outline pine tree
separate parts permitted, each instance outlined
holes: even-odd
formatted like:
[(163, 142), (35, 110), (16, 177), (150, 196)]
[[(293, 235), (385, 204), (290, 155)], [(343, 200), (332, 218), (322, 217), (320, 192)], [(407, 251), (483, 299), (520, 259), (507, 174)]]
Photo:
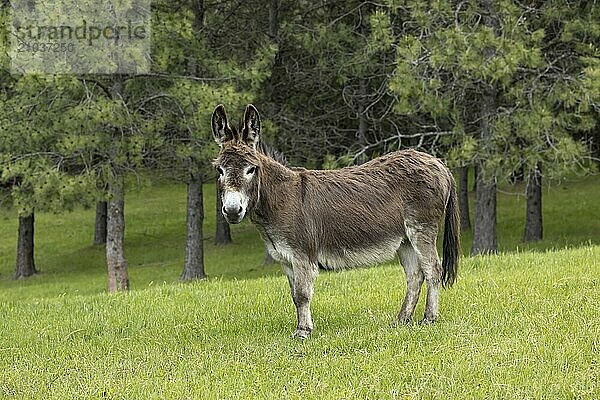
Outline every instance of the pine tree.
[[(451, 141), (453, 148), (446, 158), (455, 166), (475, 165), (477, 178), (473, 254), (496, 251), (497, 243), (495, 228), (495, 193), (497, 183), (506, 180), (514, 171), (523, 170), (528, 174), (541, 169), (546, 177), (557, 177), (585, 168), (586, 148), (573, 137), (574, 132), (590, 130), (595, 124), (590, 110), (595, 97), (590, 78), (598, 73), (597, 53), (598, 9), (586, 3), (549, 2), (529, 4), (486, 0), (475, 2), (426, 1), (389, 2), (389, 6), (381, 11), (389, 20), (386, 34), (397, 54), (397, 65), (389, 88), (396, 96), (395, 112), (417, 119), (426, 117), (432, 125), (448, 127), (453, 133)], [(392, 21), (403, 21), (402, 25), (395, 25)]]

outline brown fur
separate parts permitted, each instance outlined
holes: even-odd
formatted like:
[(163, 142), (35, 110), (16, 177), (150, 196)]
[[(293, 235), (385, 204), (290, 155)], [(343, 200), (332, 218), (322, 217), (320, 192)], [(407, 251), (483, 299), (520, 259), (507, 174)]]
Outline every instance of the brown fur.
[[(326, 249), (336, 252), (351, 248), (366, 247), (376, 244), (390, 235), (405, 234), (404, 222), (406, 218), (435, 230), (442, 218), (449, 193), (449, 173), (439, 160), (425, 154), (410, 149), (389, 154), (361, 165), (337, 170), (314, 170), (294, 171), (286, 168), (266, 157), (256, 157), (260, 168), (261, 193), (259, 202), (250, 215), (253, 221), (260, 226), (285, 226), (281, 233), (288, 243), (305, 253), (311, 262), (317, 262), (317, 249)], [(373, 221), (373, 215), (377, 215), (377, 222)]]

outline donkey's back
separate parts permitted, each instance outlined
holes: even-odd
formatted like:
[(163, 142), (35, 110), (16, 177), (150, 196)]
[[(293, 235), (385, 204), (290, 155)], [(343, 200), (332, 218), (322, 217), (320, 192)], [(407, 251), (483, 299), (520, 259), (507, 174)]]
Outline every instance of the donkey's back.
[[(308, 170), (299, 172), (299, 192), (302, 221), (296, 225), (299, 232), (294, 232), (293, 246), (303, 248), (309, 257), (329, 268), (366, 265), (394, 258), (403, 244), (409, 243), (413, 237), (426, 235), (430, 240), (437, 235), (453, 182), (451, 174), (442, 162), (428, 154), (412, 150), (405, 150), (388, 154), (361, 165), (337, 170), (324, 171)], [(311, 230), (303, 235), (302, 230)]]

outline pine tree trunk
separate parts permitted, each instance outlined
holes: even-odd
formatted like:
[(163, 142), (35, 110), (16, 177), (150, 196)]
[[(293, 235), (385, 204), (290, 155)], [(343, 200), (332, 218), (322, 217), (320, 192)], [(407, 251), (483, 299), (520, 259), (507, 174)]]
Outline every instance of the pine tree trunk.
[(542, 239), (543, 235), (542, 202), (542, 177), (540, 169), (536, 167), (535, 171), (531, 171), (528, 177), (526, 192), (527, 197), (526, 214), (524, 237), (524, 241), (537, 241)]
[(216, 188), (216, 222), (215, 245), (224, 245), (228, 244), (232, 242), (231, 234), (229, 225), (225, 219), (222, 212), (222, 200), (220, 188), (217, 181)]
[[(479, 160), (476, 165), (476, 177), (477, 175), (475, 214), (473, 234), (474, 234), (473, 243), (471, 254), (483, 254), (497, 252), (496, 213), (496, 177), (485, 173), (483, 160)], [(496, 115), (497, 99), (497, 92), (494, 82), (484, 83), (480, 114), (480, 140), (484, 151), (491, 147), (492, 135), (492, 119)], [(484, 25), (497, 31), (498, 27), (493, 0), (483, 0), (482, 4), (485, 12), (482, 16)], [(487, 62), (494, 57), (494, 50), (491, 46), (484, 50), (484, 56)]]
[[(367, 92), (367, 82), (365, 78), (361, 77), (359, 80), (359, 93), (357, 113), (358, 115), (358, 139), (360, 147), (364, 149), (367, 145), (367, 139), (366, 139), (368, 128), (367, 119), (365, 114), (366, 110)], [(363, 152), (357, 160), (357, 164), (364, 164), (367, 160), (367, 155)]]
[[(483, 161), (478, 161), (475, 171), (476, 173), (476, 195), (475, 212), (473, 232), (473, 245), (471, 251), (471, 255), (492, 253), (497, 251), (496, 212), (496, 180), (494, 176), (490, 178), (486, 179), (483, 169)], [(491, 91), (484, 97), (481, 116), (481, 139), (484, 145), (490, 140), (491, 135), (490, 124), (490, 116), (494, 109), (495, 97), (495, 92)]]
[(100, 201), (96, 203), (96, 212), (94, 232), (94, 236), (93, 245), (102, 245), (106, 244), (107, 236), (107, 201)]
[(110, 198), (107, 205), (107, 230), (106, 255), (108, 274), (108, 291), (113, 292), (129, 290), (128, 267), (124, 252), (124, 237), (125, 229), (124, 206), (124, 180), (122, 175), (118, 175), (113, 182), (109, 183), (109, 190)]
[(203, 198), (202, 177), (199, 172), (190, 173), (190, 177), (188, 183), (186, 224), (187, 228), (186, 251), (183, 271), (179, 278), (184, 281), (207, 278), (204, 271), (203, 244), (203, 232), (202, 228), (204, 216), (203, 205)]
[(470, 212), (469, 206), (468, 185), (468, 167), (460, 167), (459, 170), (459, 202), (461, 230), (464, 231), (471, 229)]
[[(207, 278), (204, 271), (203, 226), (204, 213), (203, 204), (203, 196), (202, 175), (197, 169), (196, 162), (193, 157), (188, 160), (190, 173), (188, 182), (187, 195), (186, 220), (186, 232), (187, 230), (185, 255), (183, 271), (180, 275), (180, 280), (187, 281)], [(193, 29), (194, 35), (201, 36), (204, 27), (205, 7), (204, 0), (192, 0), (191, 5), (191, 10), (194, 16)], [(194, 57), (188, 58), (188, 74), (191, 76), (197, 76), (198, 72), (198, 60)]]
[(279, 14), (280, 0), (271, 0), (269, 8), (269, 27), (268, 31), (271, 39), (276, 39), (278, 35), (279, 23)]
[(15, 273), (14, 278), (18, 279), (27, 277), (37, 273), (34, 260), (34, 213), (32, 212), (29, 216), (19, 217), (17, 252)]
[(492, 253), (497, 250), (496, 219), (496, 185), (495, 181), (486, 182), (483, 178), (484, 173), (479, 172), (476, 188), (476, 200), (475, 209), (473, 246), (471, 251), (471, 255)]
[(191, 5), (194, 16), (193, 27), (196, 34), (200, 33), (204, 26), (204, 19), (205, 11), (204, 0), (192, 0)]

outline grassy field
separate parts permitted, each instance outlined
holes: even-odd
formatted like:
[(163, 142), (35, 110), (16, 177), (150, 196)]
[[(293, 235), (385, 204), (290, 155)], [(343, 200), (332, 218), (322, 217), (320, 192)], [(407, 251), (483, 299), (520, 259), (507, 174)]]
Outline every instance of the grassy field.
[[(389, 327), (398, 310), (405, 285), (401, 269), (394, 263), (372, 268), (320, 274), (312, 309), (316, 332), (305, 342), (291, 339), (295, 316), (286, 281), (277, 266), (262, 268), (262, 246), (250, 224), (233, 227), (234, 244), (220, 249), (212, 245), (214, 226), (214, 186), (206, 185), (207, 222), (206, 270), (211, 279), (188, 284), (176, 283), (183, 264), (185, 193), (184, 186), (161, 185), (132, 192), (127, 199), (127, 251), (133, 292), (108, 296), (103, 250), (92, 246), (93, 210), (78, 210), (64, 215), (38, 214), (36, 218), (36, 258), (41, 274), (23, 281), (11, 280), (16, 242), (16, 220), (12, 210), (0, 213), (0, 398), (112, 398), (116, 399), (187, 398), (600, 398), (600, 178), (594, 177), (550, 189), (545, 195), (545, 241), (524, 247), (520, 241), (525, 200), (517, 195), (499, 194), (498, 213), (500, 256), (464, 258), (456, 287), (441, 294), (441, 320), (433, 326)], [(471, 238), (465, 235), (465, 251)], [(422, 301), (416, 313), (423, 313)]]

